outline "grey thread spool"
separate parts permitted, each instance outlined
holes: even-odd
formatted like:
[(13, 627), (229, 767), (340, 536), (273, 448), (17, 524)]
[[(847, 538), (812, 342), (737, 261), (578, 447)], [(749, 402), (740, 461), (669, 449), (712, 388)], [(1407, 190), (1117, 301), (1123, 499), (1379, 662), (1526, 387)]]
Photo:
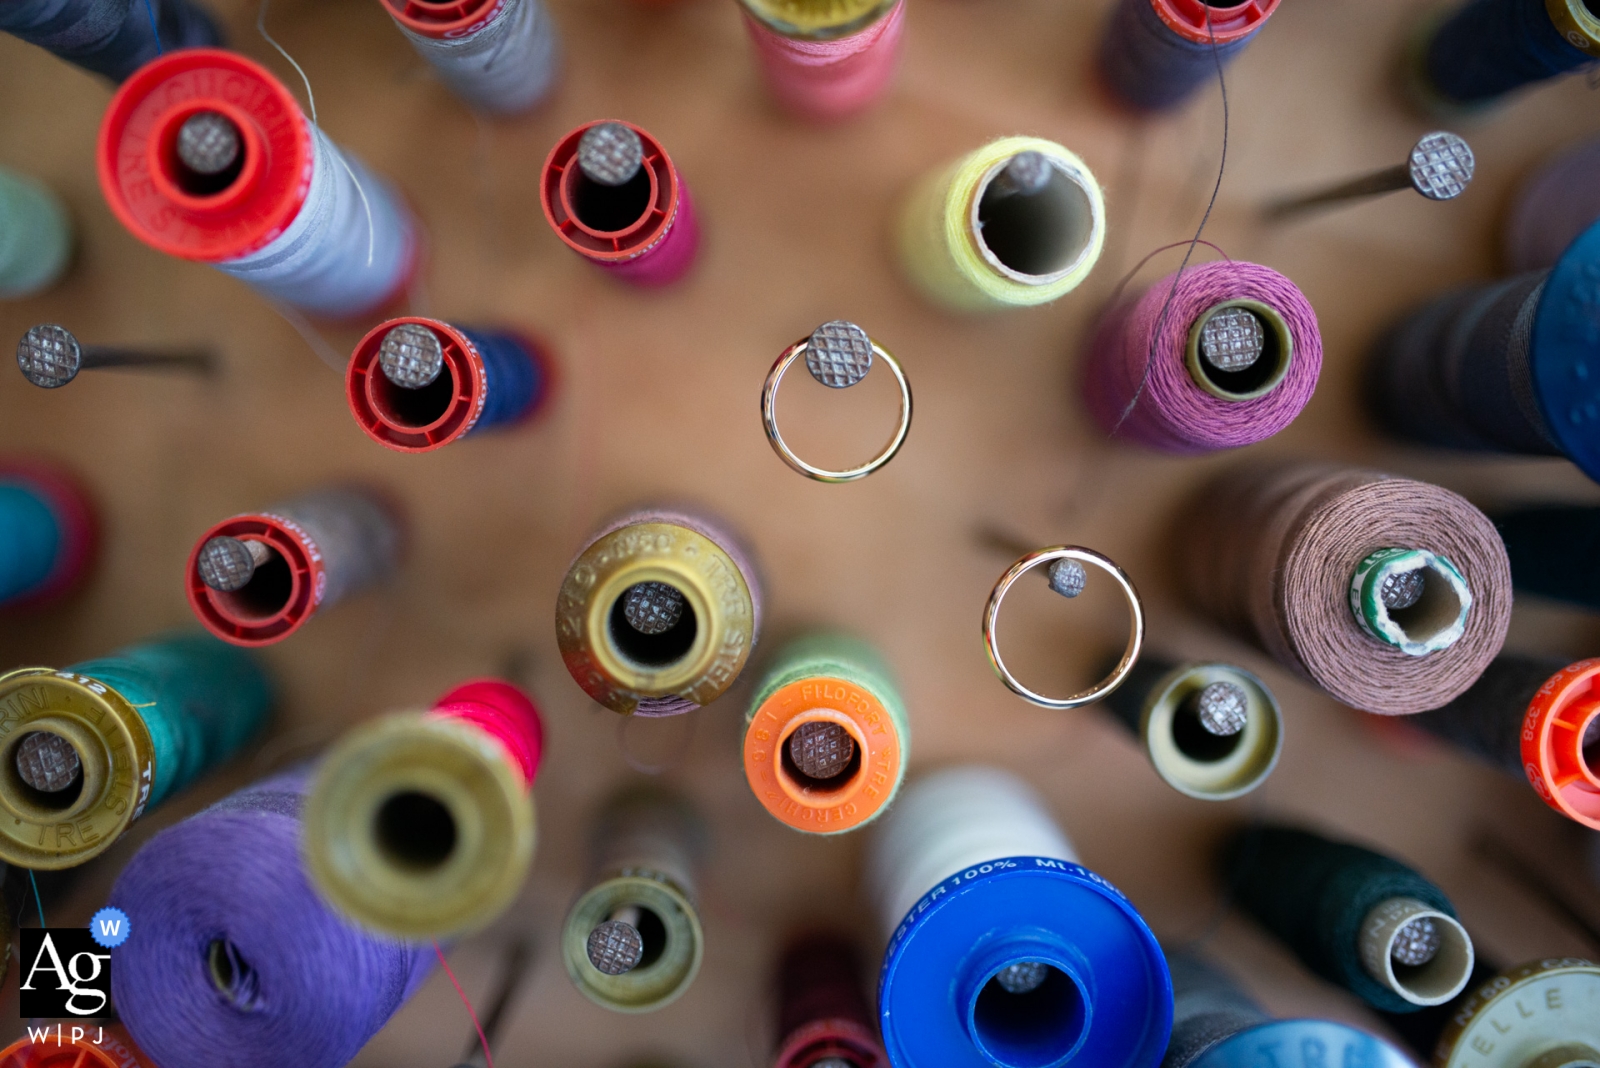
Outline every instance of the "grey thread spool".
[[(417, 52), (430, 63), (441, 82), (473, 109), (487, 114), (506, 115), (527, 111), (542, 101), (554, 87), (560, 67), (560, 46), (553, 19), (541, 0), (505, 0), (502, 7), (492, 0), (462, 18), (432, 16), (402, 1), (388, 0), (386, 9)], [(491, 12), (487, 20), (475, 26), (470, 23), (486, 6)]]
[(1223, 1040), (1243, 1030), (1269, 1021), (1270, 1017), (1226, 975), (1197, 955), (1189, 952), (1167, 950), (1166, 957), (1173, 987), (1174, 1005), (1172, 1034), (1160, 1068), (1186, 1068)]
[(1525, 716), (1532, 698), (1551, 676), (1569, 665), (1567, 660), (1503, 654), (1493, 660), (1472, 687), (1444, 707), (1411, 717), (1409, 721), (1519, 779), (1525, 778), (1521, 747), (1521, 735)]

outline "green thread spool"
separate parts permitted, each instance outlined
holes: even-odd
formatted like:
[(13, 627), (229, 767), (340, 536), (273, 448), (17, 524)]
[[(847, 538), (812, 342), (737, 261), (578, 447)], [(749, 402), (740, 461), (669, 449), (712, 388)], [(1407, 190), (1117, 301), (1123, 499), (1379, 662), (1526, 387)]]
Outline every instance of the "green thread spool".
[(0, 299), (24, 297), (42, 291), (56, 282), (65, 271), (70, 259), (73, 242), (71, 219), (63, 202), (48, 188), (31, 177), (0, 167)]
[[(0, 812), (13, 818), (0, 821), (0, 859), (32, 868), (57, 869), (81, 864), (105, 850), (143, 812), (167, 799), (234, 754), (264, 725), (272, 700), (271, 682), (248, 651), (200, 634), (175, 634), (126, 648), (108, 657), (79, 663), (64, 669), (22, 668), (0, 676)], [(38, 734), (54, 735), (53, 750), (31, 761), (24, 742)], [(77, 762), (76, 775), (49, 774), (60, 771), (63, 740)]]
[[(801, 637), (783, 646), (769, 664), (746, 714), (742, 751), (746, 779), (758, 801), (779, 821), (802, 832), (830, 835), (852, 831), (870, 822), (891, 804), (902, 783), (909, 753), (910, 727), (904, 703), (885, 662), (870, 645), (846, 635), (824, 632)], [(799, 762), (793, 754), (797, 743), (804, 752)]]
[[(1248, 827), (1226, 843), (1220, 857), (1223, 875), (1239, 906), (1296, 953), (1309, 970), (1346, 989), (1382, 1012), (1409, 1012), (1448, 1001), (1465, 987), (1475, 963), (1472, 944), (1448, 898), (1438, 887), (1402, 863), (1370, 850), (1286, 826)], [(1412, 966), (1395, 959), (1414, 926), (1427, 921), (1437, 937), (1437, 949), (1429, 960)]]

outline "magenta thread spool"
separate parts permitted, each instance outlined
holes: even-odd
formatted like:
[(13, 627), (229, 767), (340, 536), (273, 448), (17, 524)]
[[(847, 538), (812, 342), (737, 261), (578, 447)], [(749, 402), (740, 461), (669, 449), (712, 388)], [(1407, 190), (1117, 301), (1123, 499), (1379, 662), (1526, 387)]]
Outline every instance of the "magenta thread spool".
[(1083, 378), (1083, 396), (1101, 430), (1168, 453), (1193, 454), (1243, 446), (1269, 438), (1289, 425), (1309, 401), (1321, 372), (1322, 346), (1315, 314), (1309, 302), (1288, 278), (1266, 267), (1239, 261), (1216, 261), (1185, 269), (1174, 286), (1171, 274), (1104, 312), (1095, 330)]
[(742, 0), (744, 20), (770, 91), (786, 110), (816, 122), (842, 119), (866, 109), (882, 96), (897, 66), (903, 33), (905, 0), (860, 0), (824, 6), (797, 4), (783, 0)]
[(1534, 172), (1520, 186), (1507, 220), (1503, 237), (1506, 266), (1512, 274), (1552, 268), (1575, 238), (1600, 218), (1600, 138), (1591, 138), (1567, 149)]

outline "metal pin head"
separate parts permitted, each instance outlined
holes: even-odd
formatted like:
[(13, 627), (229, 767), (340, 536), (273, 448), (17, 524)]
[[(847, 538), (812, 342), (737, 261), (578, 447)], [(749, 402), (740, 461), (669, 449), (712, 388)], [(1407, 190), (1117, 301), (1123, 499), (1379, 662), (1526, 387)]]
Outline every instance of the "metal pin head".
[(807, 369), (818, 382), (832, 388), (846, 388), (860, 382), (870, 371), (874, 356), (871, 340), (862, 328), (848, 321), (836, 320), (820, 325), (808, 339), (805, 355)]
[(623, 594), (624, 618), (633, 629), (644, 635), (657, 635), (671, 630), (681, 619), (686, 603), (683, 594), (672, 586), (661, 582), (647, 581), (630, 586)]
[(1453, 133), (1437, 131), (1424, 135), (1413, 148), (1409, 157), (1408, 165), (1412, 186), (1423, 196), (1433, 200), (1450, 200), (1464, 192), (1474, 176), (1475, 158), (1466, 141)]
[(1059, 595), (1068, 598), (1074, 598), (1083, 592), (1087, 581), (1087, 571), (1078, 561), (1070, 559), (1059, 559), (1049, 565), (1047, 571), (1050, 588)]
[(1053, 165), (1044, 154), (1034, 151), (1025, 151), (1014, 155), (990, 184), (989, 191), (999, 196), (1018, 194), (1032, 195), (1043, 191), (1050, 183)]
[(1260, 319), (1246, 308), (1230, 306), (1212, 315), (1202, 324), (1199, 343), (1201, 355), (1213, 366), (1224, 372), (1235, 372), (1248, 369), (1262, 357), (1265, 345), (1265, 333)]
[(268, 547), (259, 542), (248, 542), (224, 535), (209, 538), (202, 547), (197, 558), (197, 570), (202, 581), (208, 588), (222, 592), (232, 592), (242, 589), (250, 582), (258, 566), (266, 560)]
[(1208, 684), (1199, 691), (1195, 699), (1195, 712), (1202, 726), (1208, 733), (1220, 737), (1231, 737), (1243, 730), (1247, 722), (1248, 697), (1243, 688), (1231, 682), (1218, 681)]
[(1426, 582), (1425, 569), (1419, 568), (1415, 570), (1391, 573), (1384, 578), (1380, 586), (1379, 595), (1385, 607), (1391, 611), (1408, 608), (1416, 604), (1423, 594)]
[(1404, 924), (1397, 933), (1391, 947), (1391, 955), (1395, 962), (1409, 966), (1418, 966), (1426, 964), (1434, 958), (1441, 946), (1442, 937), (1438, 927), (1432, 919), (1425, 917), (1418, 917)]
[(606, 920), (591, 930), (586, 943), (586, 954), (591, 964), (601, 973), (612, 976), (625, 974), (636, 968), (642, 959), (644, 950), (642, 938), (637, 928), (625, 922), (614, 920)]
[(809, 722), (803, 724), (790, 735), (788, 744), (790, 758), (803, 774), (811, 779), (824, 780), (835, 778), (846, 770), (855, 756), (855, 743), (849, 733), (838, 724), (825, 722)]
[(1043, 984), (1049, 974), (1050, 966), (1044, 962), (1026, 961), (1010, 965), (997, 972), (994, 978), (1005, 991), (1014, 995), (1029, 993)]
[(591, 127), (580, 138), (577, 153), (578, 164), (583, 174), (592, 181), (607, 186), (615, 187), (624, 185), (633, 179), (643, 164), (643, 147), (641, 139), (632, 129), (619, 123), (602, 123)]
[(207, 110), (194, 113), (179, 127), (175, 152), (183, 165), (194, 173), (208, 176), (220, 174), (236, 163), (242, 150), (242, 142), (240, 132), (233, 122), (219, 112)]
[(75, 378), (82, 366), (82, 350), (75, 336), (63, 327), (55, 324), (41, 324), (31, 328), (24, 334), (17, 347), (17, 363), (24, 376), (35, 386), (48, 389), (64, 386)]
[(76, 748), (65, 738), (49, 731), (34, 731), (26, 734), (20, 741), (15, 756), (16, 770), (27, 785), (43, 793), (56, 793), (69, 788), (81, 773), (81, 760)]
[(395, 385), (407, 389), (418, 389), (429, 385), (439, 377), (444, 365), (444, 353), (442, 343), (437, 334), (427, 327), (416, 323), (404, 323), (387, 331), (380, 345), (378, 358), (381, 371), (386, 379)]

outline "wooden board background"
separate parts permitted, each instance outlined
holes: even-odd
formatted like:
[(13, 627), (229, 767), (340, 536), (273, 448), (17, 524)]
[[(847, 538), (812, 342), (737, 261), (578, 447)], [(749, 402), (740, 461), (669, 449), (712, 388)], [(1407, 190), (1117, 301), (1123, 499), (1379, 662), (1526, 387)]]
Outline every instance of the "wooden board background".
[[(1487, 954), (1504, 961), (1600, 950), (1470, 848), (1483, 829), (1513, 843), (1600, 921), (1600, 899), (1583, 872), (1592, 837), (1547, 811), (1527, 787), (1429, 744), (1398, 742), (1193, 616), (1174, 600), (1163, 554), (1175, 500), (1230, 457), (1175, 460), (1101, 442), (1072, 392), (1084, 332), (1121, 274), (1152, 248), (1191, 237), (1216, 175), (1223, 111), (1214, 86), (1177, 114), (1140, 124), (1106, 106), (1088, 72), (1107, 4), (1089, 0), (912, 0), (902, 71), (882, 107), (843, 128), (813, 129), (782, 117), (767, 103), (732, 0), (555, 0), (568, 66), (557, 97), (519, 122), (479, 123), (430, 77), (374, 0), (277, 0), (268, 26), (307, 69), (324, 129), (401, 185), (428, 227), (431, 259), (418, 309), (467, 323), (515, 323), (549, 340), (564, 375), (553, 413), (539, 425), (412, 458), (365, 440), (345, 410), (340, 381), (291, 327), (238, 282), (147, 250), (115, 224), (97, 192), (91, 153), (107, 87), (33, 49), (0, 39), (0, 163), (41, 175), (69, 200), (83, 231), (77, 267), (48, 295), (0, 307), (0, 338), (57, 320), (91, 343), (213, 344), (226, 365), (216, 382), (102, 372), (49, 395), (0, 374), (0, 449), (42, 451), (78, 466), (103, 505), (107, 548), (90, 586), (62, 608), (0, 623), (5, 663), (67, 664), (188, 619), (180, 575), (191, 542), (210, 521), (351, 474), (391, 486), (412, 513), (412, 556), (393, 586), (339, 607), (266, 654), (286, 693), (273, 736), (260, 750), (146, 820), (93, 870), (55, 923), (85, 921), (138, 841), (268, 767), (311, 752), (345, 725), (386, 710), (423, 705), (463, 676), (515, 667), (543, 704), (551, 745), (537, 791), (543, 839), (526, 895), (493, 929), (453, 950), (466, 989), (482, 1001), (507, 933), (535, 936), (540, 954), (501, 1046), (501, 1065), (620, 1068), (645, 1056), (706, 1068), (761, 1066), (771, 1044), (768, 979), (776, 943), (794, 923), (832, 917), (881, 946), (857, 887), (864, 836), (810, 842), (776, 825), (749, 797), (735, 757), (749, 679), (693, 720), (640, 725), (624, 739), (636, 761), (677, 759), (667, 777), (697, 798), (715, 829), (716, 852), (702, 887), (708, 951), (702, 976), (680, 1003), (643, 1018), (606, 1014), (574, 992), (552, 948), (564, 909), (580, 886), (586, 814), (629, 771), (615, 717), (588, 702), (561, 669), (551, 627), (556, 587), (585, 530), (615, 508), (648, 499), (697, 499), (747, 530), (767, 570), (768, 644), (807, 623), (841, 624), (878, 641), (902, 677), (914, 725), (913, 771), (971, 758), (1016, 768), (1044, 791), (1087, 862), (1127, 891), (1163, 938), (1201, 936), (1273, 1010), (1376, 1023), (1220, 904), (1205, 862), (1218, 833), (1255, 811), (1303, 820), (1388, 847), (1443, 883)], [(1565, 462), (1435, 455), (1382, 442), (1359, 414), (1354, 385), (1368, 343), (1395, 314), (1443, 288), (1494, 274), (1500, 223), (1518, 177), (1559, 146), (1600, 129), (1596, 97), (1581, 77), (1533, 92), (1468, 128), (1479, 176), (1461, 201), (1440, 206), (1399, 194), (1279, 231), (1260, 228), (1252, 210), (1266, 195), (1397, 162), (1430, 123), (1405, 109), (1393, 86), (1394, 59), (1421, 0), (1290, 0), (1226, 76), (1230, 115), (1226, 176), (1206, 237), (1293, 277), (1318, 309), (1327, 355), (1318, 395), (1293, 427), (1252, 453), (1326, 456), (1432, 479), (1484, 502), (1600, 494)], [(1275, 687), (1289, 722), (1281, 767), (1250, 800), (1208, 806), (1165, 788), (1121, 729), (1094, 710), (1052, 714), (1014, 700), (989, 673), (977, 627), (987, 591), (1007, 562), (974, 539), (986, 524), (1039, 544), (1075, 541), (1113, 554), (1145, 593), (1153, 650), (1237, 659)], [(959, 319), (924, 306), (894, 272), (885, 235), (895, 202), (915, 175), (991, 138), (1019, 131), (1052, 137), (1081, 153), (1107, 187), (1110, 239), (1103, 262), (1080, 291), (1044, 309)], [(548, 233), (537, 204), (537, 169), (560, 132), (606, 114), (638, 121), (667, 144), (701, 207), (706, 244), (692, 277), (663, 293), (635, 293), (577, 260)], [(917, 393), (917, 421), (901, 457), (864, 484), (824, 487), (789, 473), (764, 443), (756, 408), (762, 375), (783, 345), (835, 316), (858, 321), (902, 359)], [(1012, 654), (1042, 689), (1078, 683), (1126, 625), (1110, 596), (1069, 603), (1023, 595), (1008, 618)], [(843, 396), (797, 381), (785, 404), (796, 441), (821, 459), (845, 459), (882, 441), (892, 402), (873, 383)], [(437, 975), (355, 1063), (420, 1068), (452, 1064), (471, 1029), (447, 981)], [(1510, 648), (1575, 656), (1596, 653), (1595, 617), (1527, 602), (1515, 612)], [(254, 0), (216, 0), (237, 45), (302, 91), (291, 70), (254, 31)], [(325, 329), (332, 349), (347, 353), (360, 329)], [(1177, 265), (1170, 252), (1141, 273), (1145, 282)]]

